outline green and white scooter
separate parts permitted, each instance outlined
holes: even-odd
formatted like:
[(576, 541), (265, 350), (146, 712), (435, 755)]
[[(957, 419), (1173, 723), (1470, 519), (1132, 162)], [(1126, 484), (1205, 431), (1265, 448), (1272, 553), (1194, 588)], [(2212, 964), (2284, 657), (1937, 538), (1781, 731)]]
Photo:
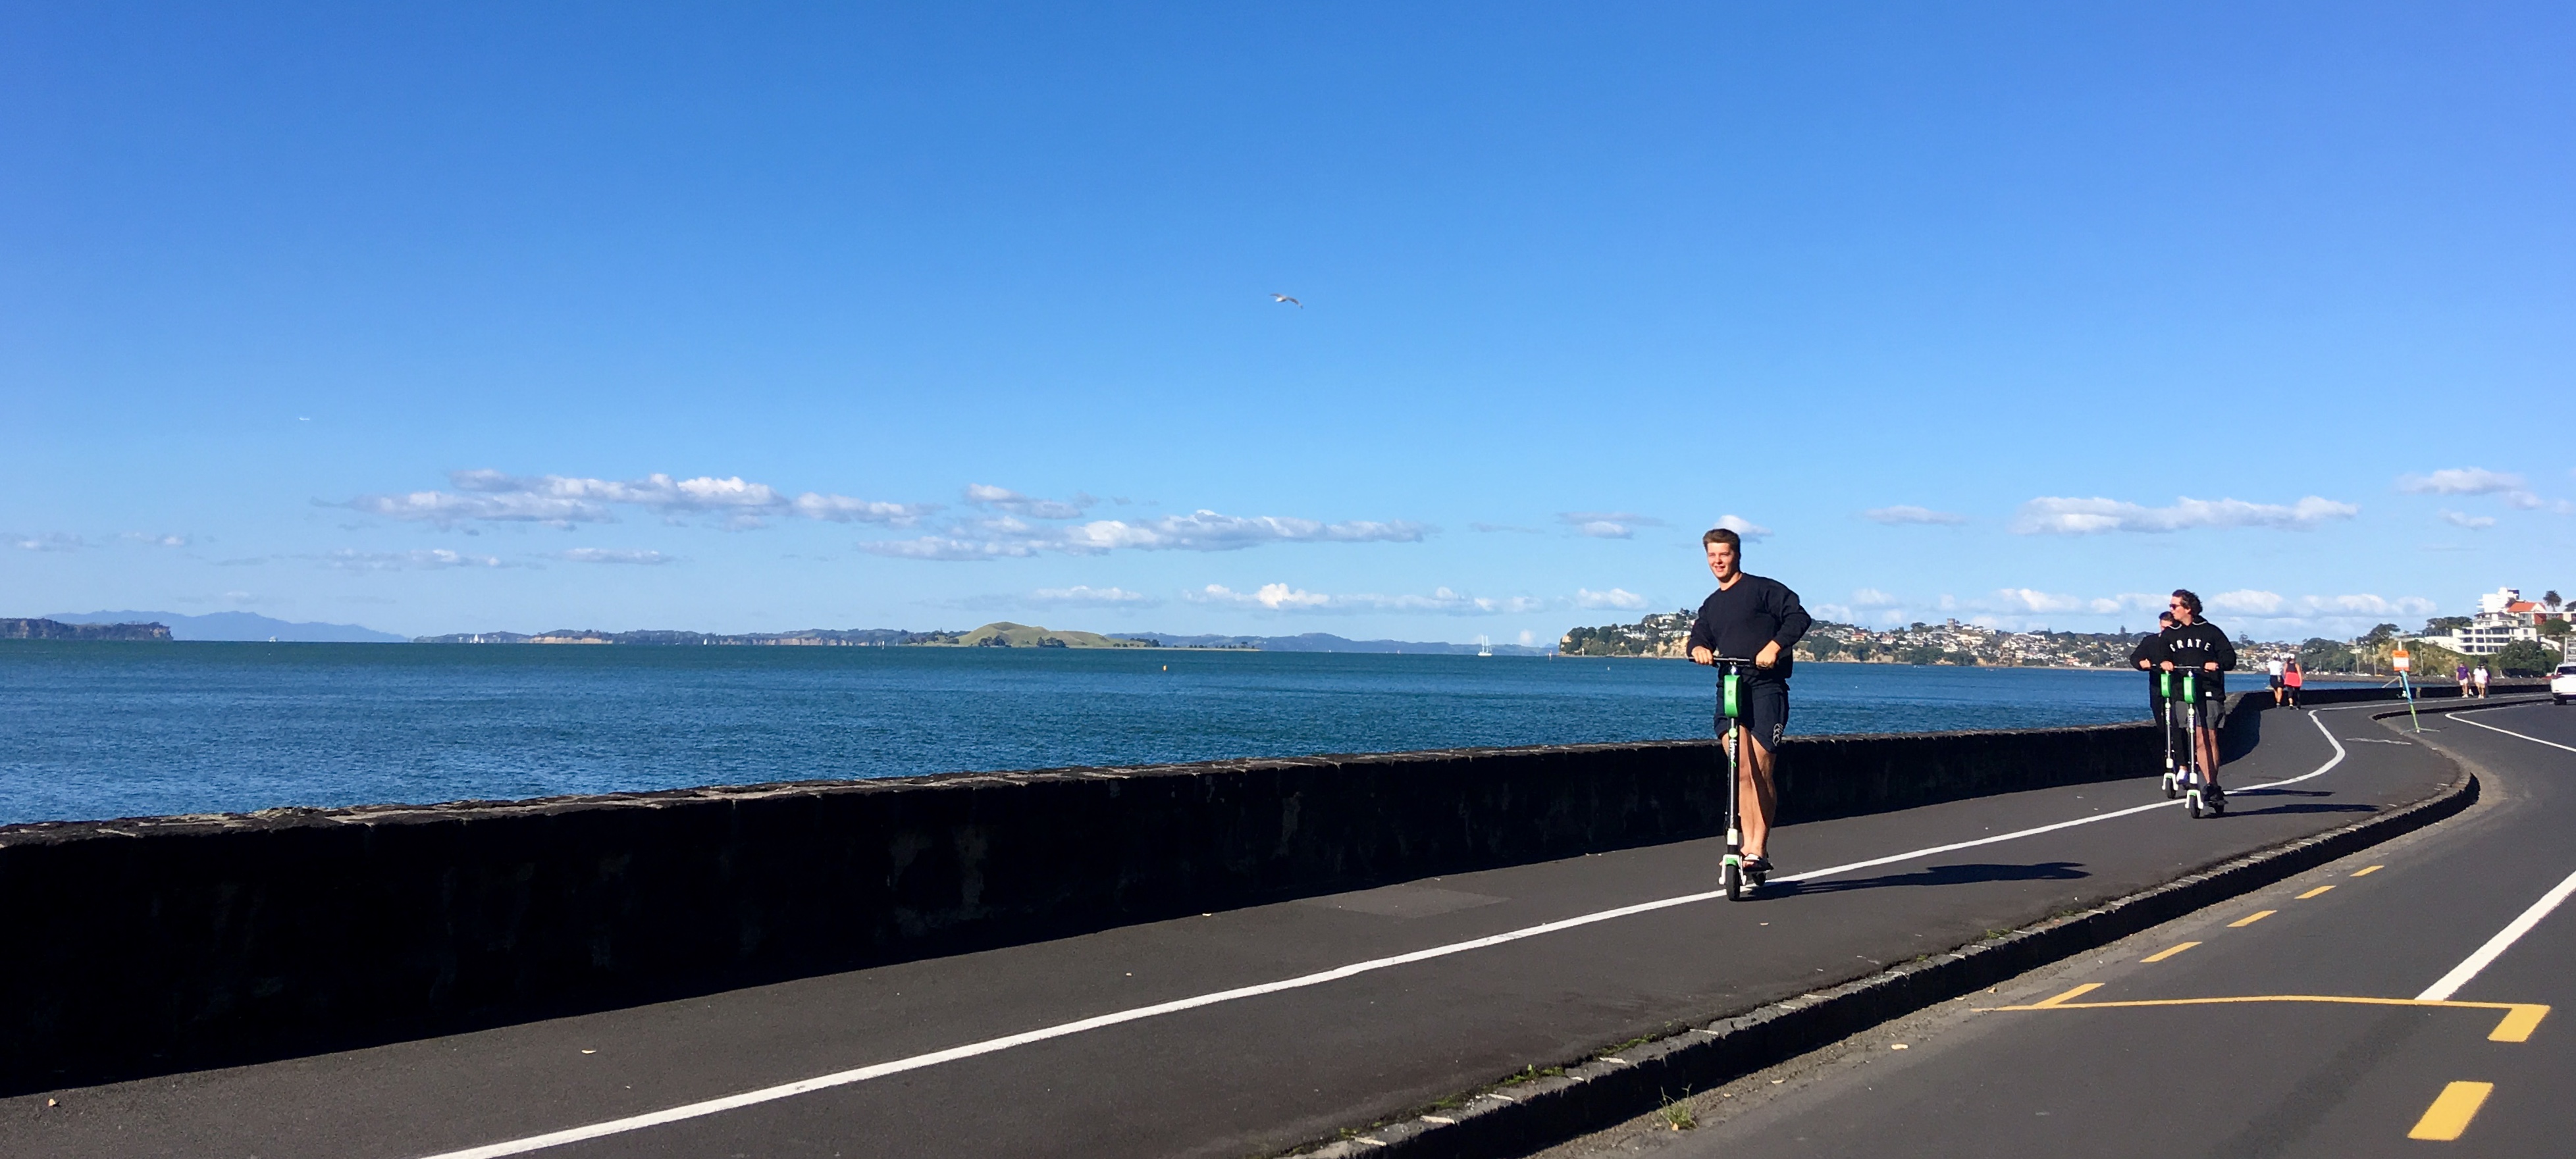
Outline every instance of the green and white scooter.
[(2158, 719), (2164, 739), (2164, 769), (2161, 786), (2164, 797), (2170, 801), (2180, 795), (2174, 739), (2173, 672), (2159, 670), (2156, 674), (2158, 695)]
[(1764, 885), (1765, 875), (1748, 871), (1741, 849), (1738, 721), (1740, 714), (1740, 688), (1754, 661), (1748, 658), (1716, 657), (1712, 663), (1719, 671), (1718, 705), (1726, 767), (1725, 847), (1722, 862), (1722, 882), (1729, 901), (1740, 900), (1747, 888)]
[(2180, 690), (2185, 701), (2185, 742), (2181, 778), (2188, 815), (2193, 819), (2223, 815), (2225, 807), (2224, 797), (2210, 788), (2207, 771), (2200, 767), (2197, 742), (2200, 700), (2197, 694), (2199, 670), (2183, 669), (2167, 675), (2181, 675)]

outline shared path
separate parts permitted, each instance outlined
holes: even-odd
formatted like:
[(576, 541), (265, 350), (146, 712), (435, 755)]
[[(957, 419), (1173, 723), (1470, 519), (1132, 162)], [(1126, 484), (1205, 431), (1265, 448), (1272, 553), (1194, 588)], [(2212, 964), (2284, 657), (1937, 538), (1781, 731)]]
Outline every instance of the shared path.
[[(2231, 813), (2195, 822), (2157, 795), (2153, 776), (1781, 828), (1772, 842), (1782, 875), (1756, 900), (1730, 904), (1714, 891), (1719, 848), (1701, 840), (1451, 876), (489, 1031), (0, 1100), (0, 1154), (15, 1156), (465, 1157), (1040, 1155), (1244, 1156), (1275, 1153), (1610, 1047), (1756, 1007), (2153, 886), (2230, 858), (2428, 798), (2456, 777), (2452, 761), (2371, 723), (2368, 713), (2264, 713), (2259, 745), (2231, 767)], [(2284, 1006), (2076, 1010), (2071, 999), (2044, 1011), (1992, 1015), (2068, 1044), (2067, 1066), (2104, 1066), (2123, 1035), (2168, 1034), (2172, 1064), (2105, 1070), (2103, 1105), (2122, 1094), (2125, 1119), (2239, 1122), (2275, 1112), (2227, 1083), (2240, 1070), (2328, 1051), (2313, 1077), (2269, 1073), (2301, 1091), (2324, 1091), (2368, 1060), (2501, 1085), (2487, 1116), (2510, 1119), (2516, 1060), (2445, 1051), (2550, 1051), (2550, 1028), (2513, 1047), (2485, 1043), (2483, 1013)], [(2176, 997), (2306, 992), (2413, 996), (2432, 975), (2399, 985), (2530, 893), (2526, 851), (2481, 843), (2443, 868), (2401, 862), (2306, 901), (2262, 902), (2279, 912), (2147, 969)], [(2363, 917), (2351, 938), (2319, 948), (2343, 973), (2242, 979), (2194, 974), (2235, 964), (2234, 943), (2294, 941), (2323, 915), (2420, 889), (2423, 924), (2389, 930)], [(2460, 997), (2550, 1001), (2510, 956)], [(2360, 1048), (2334, 1045), (2330, 1029), (2385, 1016), (2427, 1019), (2416, 1037), (2371, 1029)], [(2425, 1098), (2393, 1069), (2366, 1098), (2419, 1113)], [(2067, 1080), (2040, 1058), (2003, 1081)], [(2220, 1033), (2269, 1026), (2270, 1055)], [(2106, 976), (2095, 1000), (2149, 991)]]
[(2427, 749), (2453, 754), (2480, 776), (2480, 802), (2453, 818), (1981, 994), (1876, 1029), (1844, 1044), (1693, 1098), (1679, 1110), (1549, 1152), (1554, 1157), (1897, 1154), (1931, 1156), (2532, 1156), (2576, 1151), (2576, 905), (2565, 905), (2576, 882), (2576, 710), (2541, 703), (2424, 717), (2422, 731), (2349, 713), (2318, 713), (2351, 749)]

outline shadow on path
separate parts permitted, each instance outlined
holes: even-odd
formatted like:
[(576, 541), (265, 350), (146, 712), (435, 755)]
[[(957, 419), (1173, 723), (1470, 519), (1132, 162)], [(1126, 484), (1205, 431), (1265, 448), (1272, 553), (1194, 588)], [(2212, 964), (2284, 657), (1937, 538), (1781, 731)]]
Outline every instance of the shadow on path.
[(2074, 880), (2091, 876), (2079, 868), (2082, 863), (2058, 861), (2026, 865), (1982, 864), (1935, 866), (1909, 873), (1823, 882), (1784, 882), (1764, 886), (1757, 895), (1764, 899), (1901, 886), (1943, 886), (2002, 881)]

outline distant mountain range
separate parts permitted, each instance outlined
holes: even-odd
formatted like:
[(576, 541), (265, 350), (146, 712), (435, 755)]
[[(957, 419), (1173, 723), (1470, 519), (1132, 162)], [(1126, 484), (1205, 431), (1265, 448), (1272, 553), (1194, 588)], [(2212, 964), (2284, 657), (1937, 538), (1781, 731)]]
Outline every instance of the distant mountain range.
[(779, 645), (786, 646), (888, 646), (919, 642), (926, 637), (896, 629), (867, 629), (845, 630), (811, 629), (778, 633), (714, 634), (674, 630), (641, 630), (611, 633), (590, 629), (559, 629), (531, 635), (509, 632), (460, 633), (415, 638), (414, 642), (432, 644), (576, 644), (671, 646)]
[(381, 643), (405, 643), (409, 638), (356, 625), (285, 621), (252, 613), (232, 611), (193, 616), (163, 611), (125, 610), (50, 614), (44, 618), (67, 624), (161, 623), (170, 628), (170, 639), (184, 641), (374, 642)]
[[(164, 624), (176, 641), (216, 641), (626, 644), (631, 645), (766, 645), (883, 646), (926, 645), (1086, 647), (1144, 646), (1253, 649), (1268, 651), (1474, 655), (1483, 647), (1479, 644), (1390, 640), (1354, 640), (1325, 632), (1291, 636), (1191, 635), (1151, 632), (1097, 634), (1039, 628), (1003, 622), (964, 632), (917, 632), (895, 629), (806, 630), (774, 633), (718, 634), (665, 630), (615, 632), (563, 629), (533, 635), (509, 632), (462, 633), (412, 638), (350, 624), (292, 622), (238, 610), (193, 616), (164, 611), (125, 610), (51, 614), (43, 618), (65, 624)], [(1551, 649), (1499, 644), (1490, 646), (1495, 655), (1541, 656)]]
[[(1165, 647), (1253, 648), (1277, 652), (1328, 652), (1475, 655), (1487, 646), (1472, 643), (1416, 642), (1389, 640), (1354, 640), (1327, 633), (1308, 633), (1292, 636), (1179, 635), (1166, 633), (1110, 633), (1113, 638), (1151, 641)], [(1551, 649), (1514, 645), (1490, 645), (1495, 655), (1546, 656)]]

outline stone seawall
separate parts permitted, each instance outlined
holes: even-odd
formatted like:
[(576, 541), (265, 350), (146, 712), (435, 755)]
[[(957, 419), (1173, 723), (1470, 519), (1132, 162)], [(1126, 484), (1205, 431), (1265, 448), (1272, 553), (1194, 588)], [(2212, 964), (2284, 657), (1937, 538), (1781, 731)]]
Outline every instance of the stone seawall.
[[(1445, 873), (1707, 836), (1719, 827), (1725, 787), (1712, 741), (1423, 752), (787, 784), (601, 796), (0, 827), (0, 908), (10, 932), (0, 971), (0, 1094), (312, 1052), (659, 999)], [(2023, 731), (1791, 738), (1780, 763), (1782, 822), (1855, 815), (2002, 792), (2147, 775), (2159, 758), (2152, 724)], [(2263, 713), (2239, 711), (2228, 731), (2250, 744)], [(2379, 696), (2379, 689), (2338, 689), (2311, 699)]]

